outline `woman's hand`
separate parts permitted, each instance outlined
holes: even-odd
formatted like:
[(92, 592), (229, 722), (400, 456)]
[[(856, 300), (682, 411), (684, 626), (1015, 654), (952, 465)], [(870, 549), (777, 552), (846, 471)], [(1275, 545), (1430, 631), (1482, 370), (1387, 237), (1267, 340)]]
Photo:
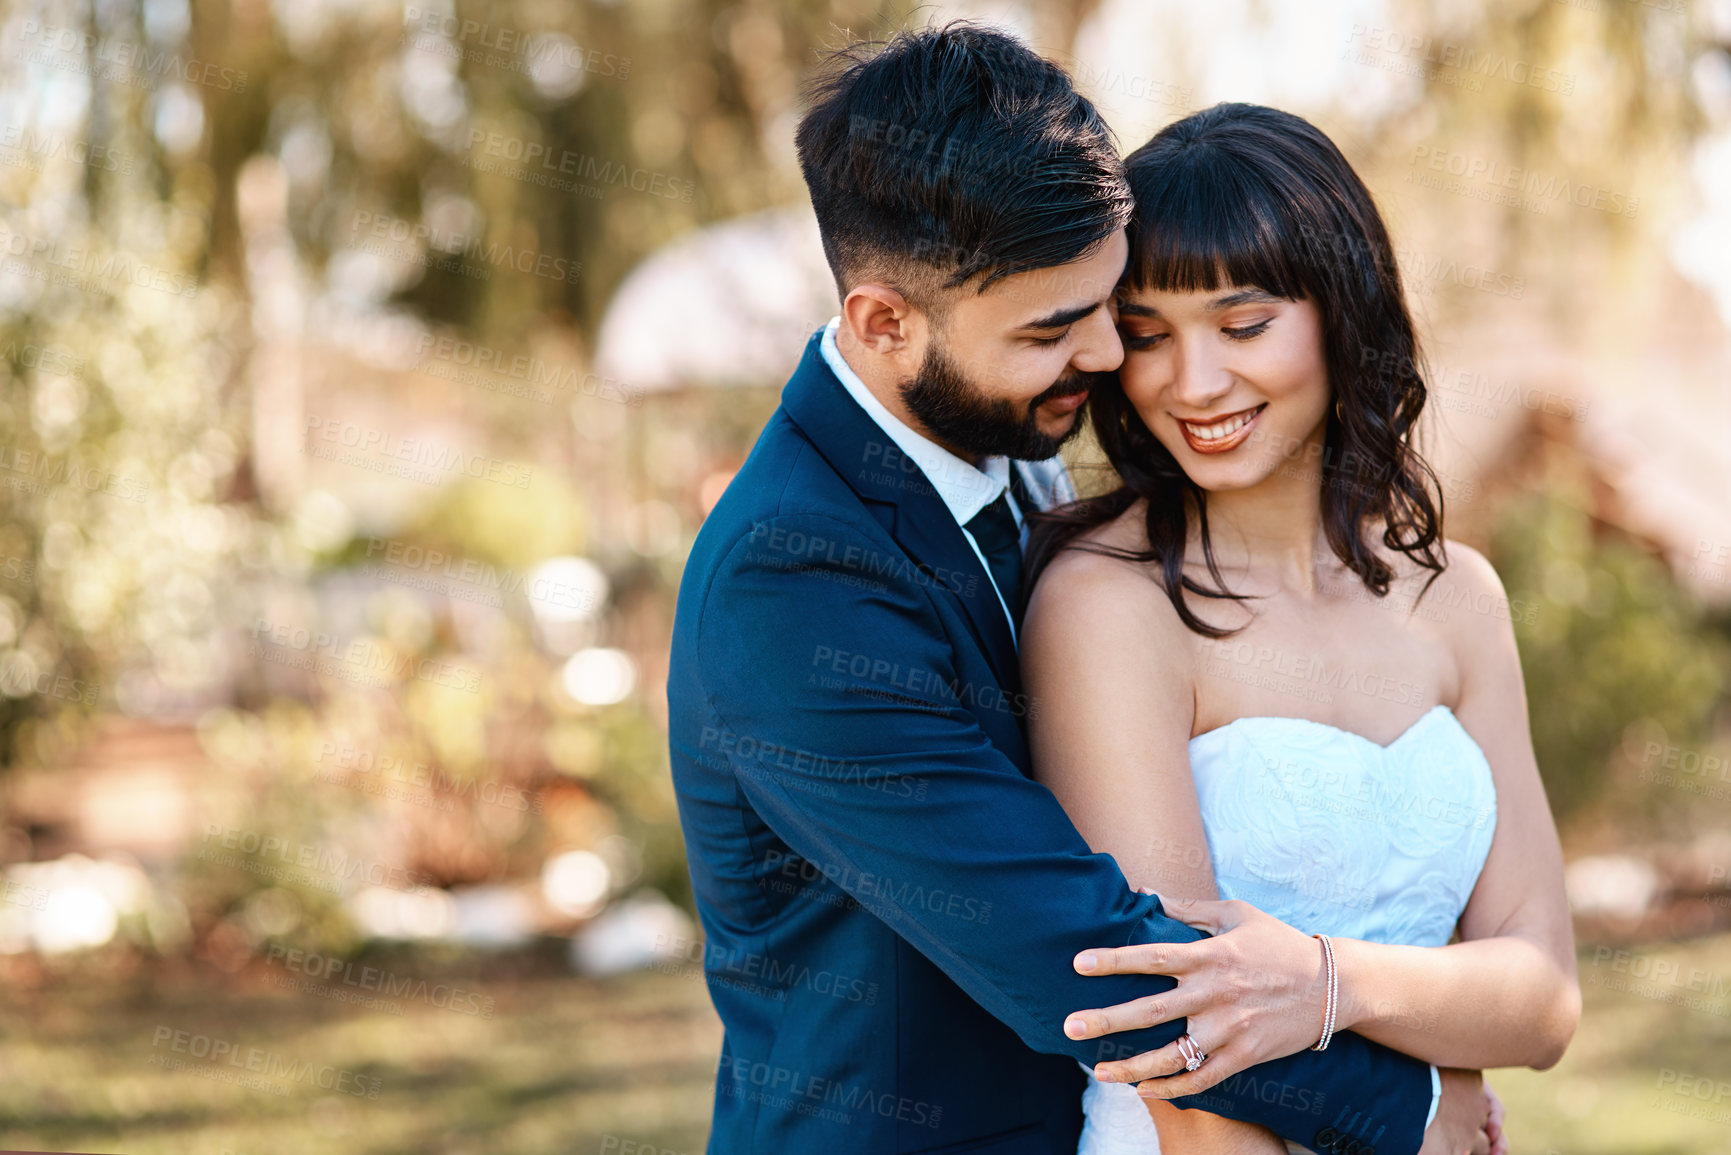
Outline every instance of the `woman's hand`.
[(1129, 1059), (1096, 1064), (1095, 1075), (1104, 1082), (1139, 1082), (1138, 1092), (1145, 1097), (1167, 1099), (1203, 1092), (1245, 1068), (1307, 1049), (1321, 1038), (1326, 1002), (1326, 971), (1321, 943), (1244, 901), (1162, 899), (1168, 914), (1215, 937), (1184, 944), (1165, 943), (1090, 950), (1076, 956), (1076, 971), (1091, 976), (1132, 973), (1168, 974), (1178, 980), (1175, 989), (1109, 1008), (1075, 1012), (1065, 1021), (1065, 1034), (1076, 1040), (1187, 1018), (1188, 1036), (1208, 1057), (1195, 1072), (1185, 1072), (1185, 1061), (1177, 1043)]

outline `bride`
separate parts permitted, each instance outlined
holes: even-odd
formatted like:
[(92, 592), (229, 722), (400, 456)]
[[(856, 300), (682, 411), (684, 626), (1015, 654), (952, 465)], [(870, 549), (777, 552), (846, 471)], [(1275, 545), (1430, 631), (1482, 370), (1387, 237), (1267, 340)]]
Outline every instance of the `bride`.
[[(1136, 206), (1116, 316), (1126, 352), (1118, 383), (1091, 398), (1093, 429), (1122, 484), (1043, 518), (1030, 544), (1032, 590), (1022, 640), (1035, 767), (1095, 850), (1111, 854), (1134, 886), (1157, 892), (1171, 913), (1214, 935), (1195, 944), (1101, 949), (1077, 957), (1083, 974), (1148, 969), (1177, 978), (1169, 993), (1075, 1016), (1065, 1026), (1073, 1038), (1186, 1017), (1188, 1035), (1149, 1059), (1097, 1065), (1086, 1090), (1082, 1153), (1286, 1152), (1273, 1132), (1207, 1113), (1206, 1089), (1261, 1062), (1326, 1042), (1326, 1030), (1352, 1030), (1476, 1084), (1483, 1067), (1555, 1065), (1572, 1036), (1581, 1008), (1559, 847), (1530, 742), (1519, 660), (1499, 578), (1480, 553), (1444, 538), (1437, 481), (1411, 443), (1426, 394), (1417, 344), (1387, 233), (1367, 190), (1329, 139), (1303, 119), (1261, 106), (1223, 104), (1166, 127), (1126, 161)], [(1316, 1103), (1319, 1149), (1373, 1151), (1356, 1140), (1333, 1143), (1329, 1105)], [(1493, 1096), (1478, 1150), (1507, 1150)]]

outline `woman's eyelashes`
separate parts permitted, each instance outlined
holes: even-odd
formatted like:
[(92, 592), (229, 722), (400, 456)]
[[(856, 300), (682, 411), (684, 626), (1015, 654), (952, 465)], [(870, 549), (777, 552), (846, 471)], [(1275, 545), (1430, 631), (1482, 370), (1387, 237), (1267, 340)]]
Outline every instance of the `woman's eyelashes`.
[(1238, 327), (1223, 327), (1221, 332), (1231, 340), (1240, 341), (1250, 340), (1267, 330), (1272, 321), (1272, 317), (1248, 326)]
[[(1221, 334), (1230, 340), (1241, 342), (1251, 340), (1265, 332), (1272, 323), (1273, 317), (1245, 326), (1223, 326), (1220, 330)], [(1138, 334), (1121, 330), (1120, 334), (1121, 340), (1128, 351), (1140, 351), (1152, 348), (1167, 339), (1171, 334), (1163, 333)]]

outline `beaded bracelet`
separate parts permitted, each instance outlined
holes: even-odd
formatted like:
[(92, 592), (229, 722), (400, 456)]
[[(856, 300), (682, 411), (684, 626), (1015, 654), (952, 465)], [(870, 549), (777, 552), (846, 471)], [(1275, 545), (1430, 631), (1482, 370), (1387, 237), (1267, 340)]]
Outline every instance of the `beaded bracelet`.
[(1334, 1033), (1338, 1003), (1338, 973), (1335, 956), (1329, 936), (1325, 934), (1312, 934), (1322, 943), (1327, 979), (1327, 988), (1323, 1029), (1319, 1042), (1310, 1049), (1316, 1051), (1326, 1050)]

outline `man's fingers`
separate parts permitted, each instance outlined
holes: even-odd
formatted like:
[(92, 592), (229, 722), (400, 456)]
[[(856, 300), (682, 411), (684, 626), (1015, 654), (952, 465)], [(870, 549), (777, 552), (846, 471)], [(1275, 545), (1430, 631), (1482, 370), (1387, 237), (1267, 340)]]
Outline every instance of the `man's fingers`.
[(1092, 948), (1078, 954), (1072, 962), (1077, 973), (1094, 977), (1119, 974), (1155, 974), (1176, 975), (1188, 973), (1206, 959), (1209, 939), (1193, 943), (1181, 944), (1161, 943), (1143, 944), (1113, 948)]
[(1148, 996), (1109, 1007), (1074, 1012), (1065, 1019), (1064, 1032), (1071, 1039), (1088, 1039), (1122, 1031), (1153, 1026), (1186, 1016), (1204, 1007), (1207, 999), (1181, 986), (1161, 994)]
[(1184, 1071), (1180, 1062), (1179, 1072), (1168, 1077), (1154, 1077), (1138, 1084), (1137, 1092), (1145, 1098), (1168, 1100), (1205, 1091), (1244, 1069), (1248, 1064), (1241, 1050), (1227, 1043), (1218, 1052), (1209, 1052), (1203, 1064), (1194, 1072)]

